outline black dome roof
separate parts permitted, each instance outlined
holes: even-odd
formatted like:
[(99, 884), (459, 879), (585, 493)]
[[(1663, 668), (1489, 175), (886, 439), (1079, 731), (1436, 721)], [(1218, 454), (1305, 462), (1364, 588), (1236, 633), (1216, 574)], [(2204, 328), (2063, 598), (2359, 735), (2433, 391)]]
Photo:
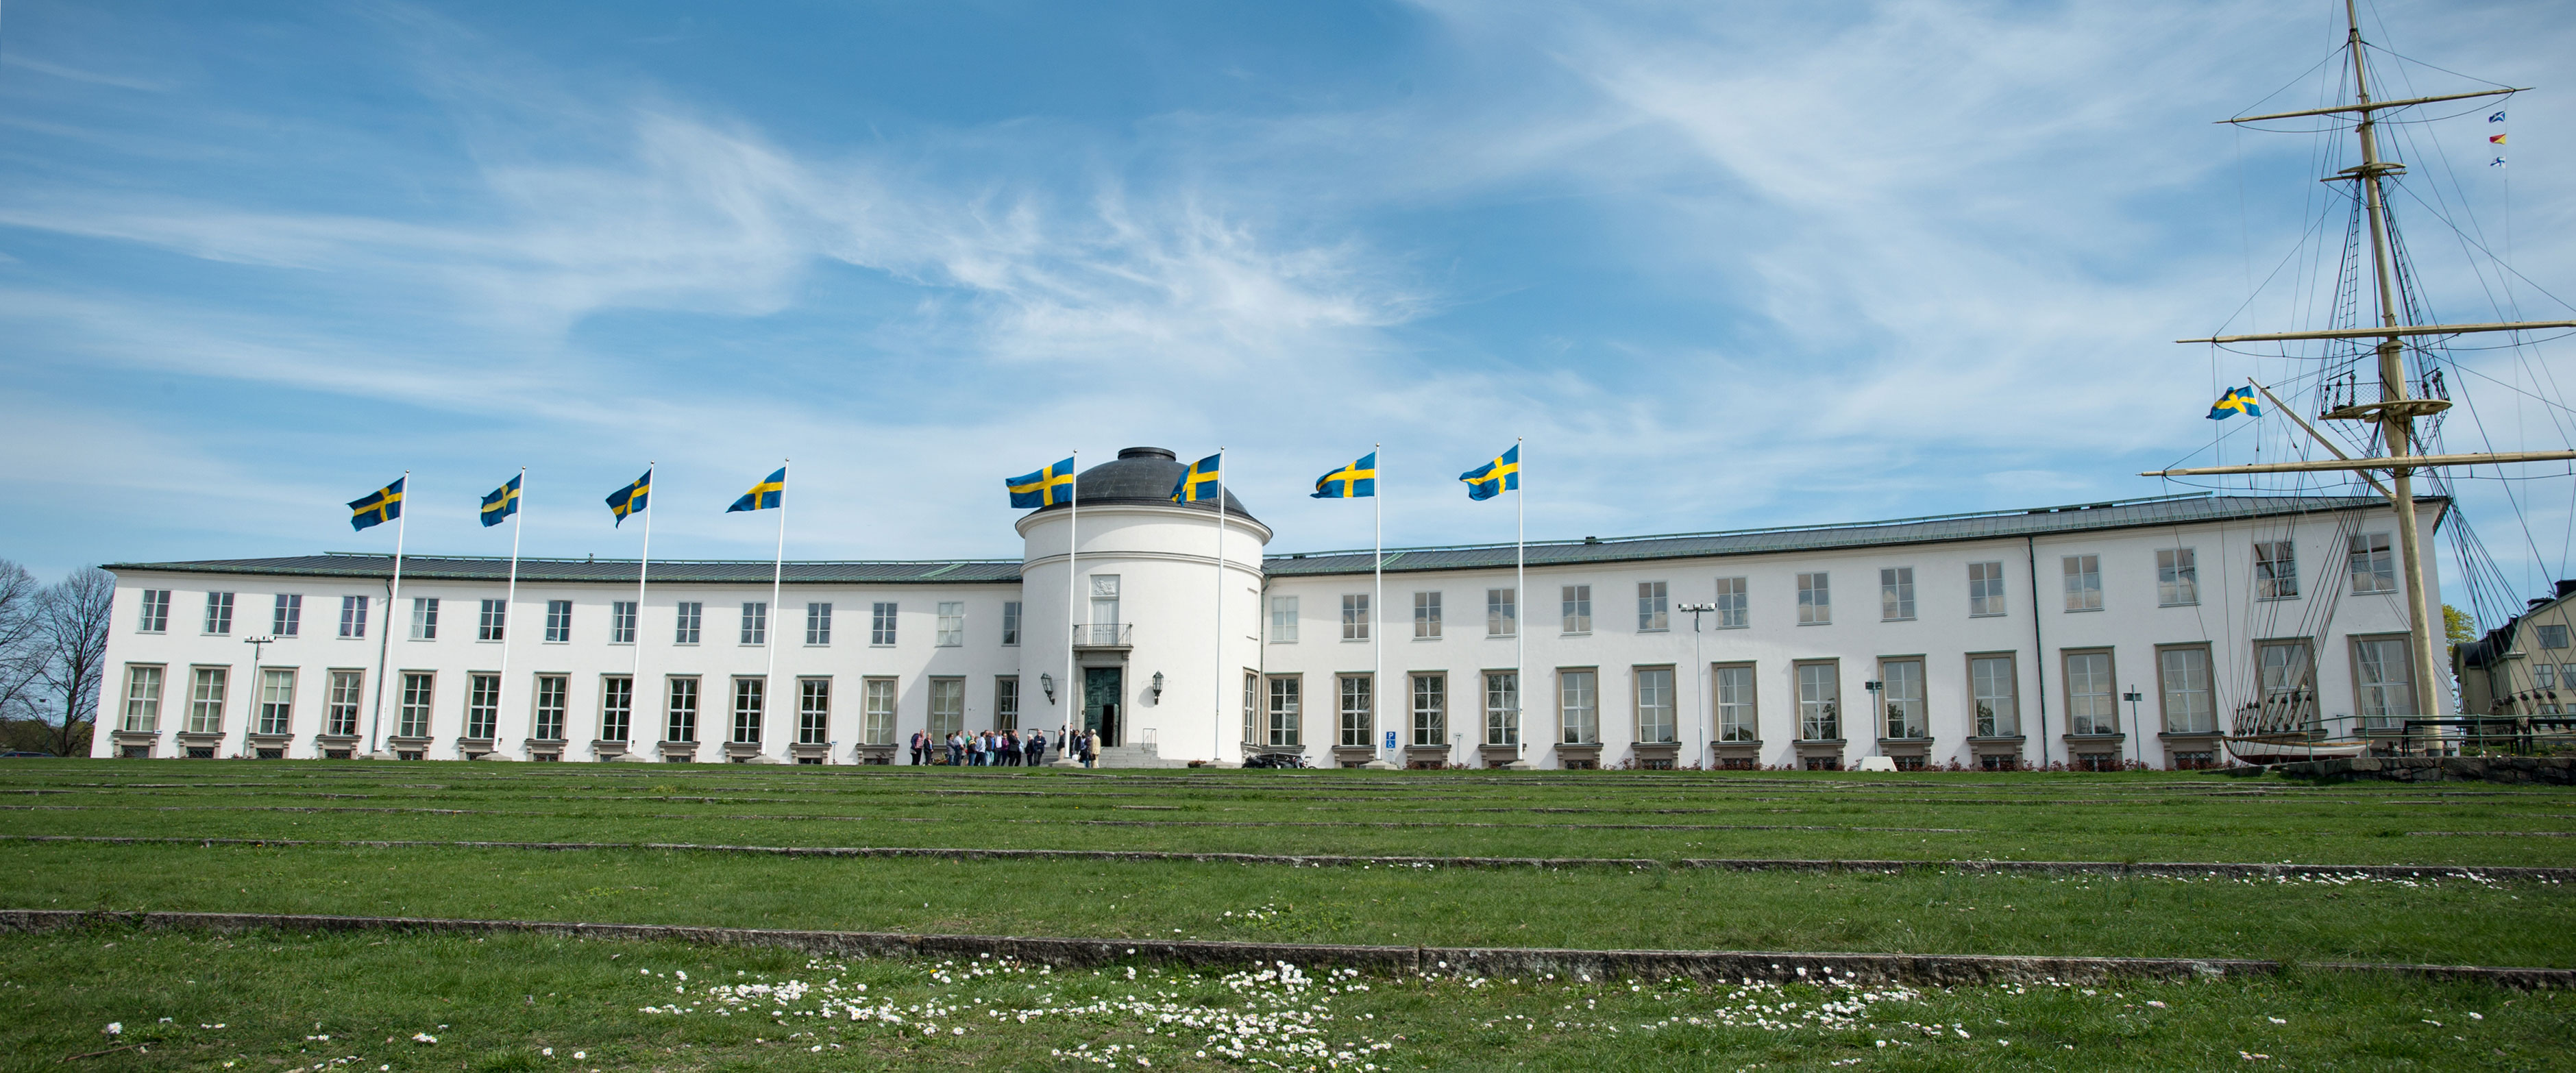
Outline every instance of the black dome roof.
[[(1187, 467), (1170, 448), (1132, 447), (1121, 450), (1115, 460), (1086, 469), (1077, 475), (1076, 489), (1081, 505), (1157, 504), (1217, 513), (1213, 502), (1172, 503), (1171, 496)], [(1251, 518), (1229, 488), (1223, 496), (1226, 515)], [(1066, 503), (1040, 508), (1039, 512), (1070, 509)]]

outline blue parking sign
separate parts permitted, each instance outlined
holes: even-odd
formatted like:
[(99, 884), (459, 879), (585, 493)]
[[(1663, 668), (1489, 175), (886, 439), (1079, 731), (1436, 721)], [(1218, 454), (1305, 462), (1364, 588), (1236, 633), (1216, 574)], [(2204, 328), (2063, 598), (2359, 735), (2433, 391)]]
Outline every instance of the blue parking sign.
[(1397, 748), (1397, 733), (1391, 730), (1385, 733), (1385, 749), (1391, 751)]

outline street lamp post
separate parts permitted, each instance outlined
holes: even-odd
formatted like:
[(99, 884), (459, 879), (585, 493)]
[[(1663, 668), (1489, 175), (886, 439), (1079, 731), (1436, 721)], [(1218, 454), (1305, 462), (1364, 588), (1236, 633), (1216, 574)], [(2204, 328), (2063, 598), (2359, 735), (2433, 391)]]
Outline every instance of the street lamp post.
[[(1710, 715), (1706, 689), (1701, 685), (1701, 677), (1706, 671), (1702, 642), (1702, 615), (1716, 611), (1715, 603), (1680, 604), (1678, 610), (1692, 614), (1694, 650), (1693, 673), (1694, 698), (1693, 737), (1700, 736), (1702, 716)], [(1709, 747), (1705, 742), (1695, 745), (1694, 768), (1700, 764)]]
[[(261, 673), (260, 662), (266, 645), (277, 642), (279, 637), (263, 635), (244, 638), (244, 642), (254, 646), (254, 656), (243, 692), (246, 696), (246, 708), (244, 726), (244, 750), (255, 750), (250, 744), (248, 736), (256, 726), (254, 720), (258, 710), (258, 691), (260, 687)], [(247, 754), (254, 757), (258, 754), (252, 751)]]

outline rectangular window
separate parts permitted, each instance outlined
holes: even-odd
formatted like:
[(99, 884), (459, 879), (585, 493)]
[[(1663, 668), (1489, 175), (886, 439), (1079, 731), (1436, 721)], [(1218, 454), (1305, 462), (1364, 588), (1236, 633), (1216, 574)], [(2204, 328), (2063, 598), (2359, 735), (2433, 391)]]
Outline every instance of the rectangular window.
[(281, 638), (300, 636), (301, 594), (277, 594), (274, 598), (271, 634)]
[(1516, 590), (1508, 588), (1487, 589), (1488, 637), (1516, 636), (1517, 632)]
[(766, 601), (746, 601), (741, 604), (738, 644), (748, 646), (765, 645), (768, 605)]
[(256, 732), (265, 735), (284, 735), (292, 733), (292, 710), (297, 673), (291, 669), (270, 668), (262, 670), (260, 702)]
[(1635, 671), (1635, 711), (1637, 742), (1643, 744), (1673, 744), (1676, 740), (1675, 673), (1671, 667), (1639, 668)]
[(1366, 594), (1344, 594), (1341, 598), (1341, 638), (1346, 641), (1364, 641), (1370, 638), (1370, 596)]
[(2195, 548), (2177, 548), (2157, 551), (2159, 606), (2181, 606), (2198, 604)]
[(1567, 634), (1577, 635), (1590, 633), (1592, 628), (1591, 590), (1589, 585), (1568, 585), (1561, 588), (1562, 631)]
[(2166, 733), (2210, 733), (2216, 730), (2214, 695), (2212, 687), (2210, 650), (2205, 646), (2166, 647), (2158, 652), (2159, 678), (2164, 726)]
[(1248, 746), (1260, 739), (1260, 708), (1261, 696), (1260, 677), (1256, 672), (1246, 671), (1243, 677), (1242, 706), (1242, 743)]
[[(2555, 665), (2546, 662), (2533, 664), (2534, 688), (2540, 690), (2551, 690), (2556, 688), (2557, 680)], [(2576, 682), (2571, 682), (2571, 686), (2576, 686)]]
[(898, 603), (889, 601), (878, 601), (871, 604), (870, 642), (871, 646), (892, 646), (897, 644), (899, 615)]
[(965, 683), (962, 678), (934, 678), (929, 680), (930, 698), (930, 723), (932, 735), (944, 738), (946, 734), (965, 730), (965, 714), (964, 709)]
[(403, 674), (399, 699), (396, 737), (426, 738), (431, 736), (434, 693), (434, 673), (407, 672)]
[[(703, 620), (703, 601), (681, 601), (676, 604), (674, 643), (681, 645), (696, 645), (701, 643)], [(569, 602), (566, 601), (567, 637), (568, 641)]]
[(638, 613), (638, 603), (631, 601), (613, 601), (610, 643), (617, 644), (632, 644), (636, 642)]
[(2119, 732), (2112, 658), (2111, 652), (2069, 652), (2064, 655), (2069, 732), (2076, 735), (2115, 734)]
[(1023, 604), (1019, 601), (1008, 601), (1003, 604), (1002, 615), (1002, 631), (1001, 645), (1006, 646), (1017, 646), (1020, 642), (1022, 611)]
[(2257, 599), (2290, 599), (2300, 595), (2295, 557), (2295, 544), (2291, 541), (2278, 541), (2259, 541), (2254, 544), (2254, 568)]
[(2311, 728), (2315, 718), (2317, 691), (2314, 687), (2313, 663), (2308, 643), (2303, 640), (2257, 642), (2256, 651), (2261, 707), (2257, 730), (2264, 732), (2302, 731)]
[(1902, 621), (1916, 619), (1913, 569), (1909, 567), (1897, 568), (1882, 568), (1879, 573), (1882, 592), (1882, 621)]
[(2065, 610), (2070, 612), (2099, 610), (2103, 609), (2099, 555), (2066, 555), (2062, 560), (2065, 593), (2064, 602)]
[(1411, 730), (1409, 741), (1412, 746), (1446, 746), (1446, 679), (1444, 674), (1411, 674)]
[(2569, 647), (2569, 635), (2568, 626), (2561, 624), (2544, 624), (2536, 627), (2537, 639), (2540, 647), (2545, 650), (2561, 650)]
[(1972, 617), (1986, 617), (2001, 616), (2007, 614), (2006, 593), (2002, 561), (1968, 563), (1969, 591)]
[[(172, 594), (170, 590), (141, 590), (139, 596), (138, 633), (164, 633), (167, 629), (167, 623)], [(363, 597), (353, 598), (363, 601)], [(344, 629), (343, 635), (348, 636)]]
[(762, 739), (762, 726), (765, 709), (765, 679), (745, 677), (734, 679), (731, 742), (758, 744)]
[(1518, 698), (1518, 675), (1516, 671), (1489, 671), (1484, 673), (1485, 691), (1485, 745), (1516, 746), (1520, 743), (1520, 726)]
[(1795, 665), (1798, 689), (1799, 732), (1801, 739), (1815, 741), (1841, 740), (1842, 732), (1839, 717), (1839, 693), (1838, 664), (1831, 662), (1809, 662)]
[(1881, 701), (1883, 708), (1883, 737), (1890, 739), (1920, 739), (1929, 737), (1926, 692), (1923, 663), (1919, 660), (1888, 660), (1880, 663)]
[(231, 592), (208, 592), (206, 599), (203, 632), (209, 635), (227, 635), (231, 633), (235, 594)]
[(568, 675), (538, 675), (535, 679), (535, 690), (531, 738), (542, 741), (561, 741), (565, 739), (568, 710)]
[(333, 670), (330, 674), (325, 717), (325, 735), (340, 737), (355, 737), (359, 732), (359, 716), (363, 698), (364, 675), (362, 671), (348, 670)]
[(806, 745), (823, 745), (829, 742), (831, 683), (830, 678), (799, 678), (799, 702), (798, 743)]
[(965, 603), (960, 600), (936, 603), (936, 618), (935, 647), (962, 647), (964, 642)]
[(1637, 627), (1640, 632), (1661, 632), (1669, 629), (1669, 605), (1667, 583), (1662, 581), (1639, 582), (1637, 589)]
[(2354, 594), (2393, 593), (2397, 588), (2390, 533), (2354, 534), (2349, 541), (2349, 571), (2351, 579), (2351, 589)]
[(1106, 635), (1114, 640), (1119, 631), (1115, 627), (1121, 622), (1120, 609), (1120, 575), (1093, 575), (1090, 580), (1091, 604), (1090, 624), (1095, 627), (1094, 636)]
[(366, 635), (369, 613), (369, 596), (343, 596), (338, 627), (338, 637), (362, 640)]
[[(547, 600), (543, 640), (549, 643), (567, 643), (571, 640), (572, 600)], [(694, 605), (682, 604), (683, 609)]]
[(897, 721), (897, 682), (887, 678), (870, 678), (863, 683), (863, 723), (864, 743), (878, 745), (894, 744)]
[(1001, 730), (1018, 730), (1019, 704), (1019, 678), (1015, 676), (996, 676), (995, 684), (994, 727)]
[(1299, 597), (1293, 596), (1273, 596), (1270, 600), (1270, 642), (1281, 644), (1291, 644), (1298, 642)]
[(1829, 575), (1821, 572), (1797, 574), (1798, 600), (1798, 623), (1802, 625), (1831, 623)]
[(805, 644), (811, 646), (828, 646), (831, 642), (833, 605), (828, 602), (808, 602), (805, 611)]
[(471, 674), (468, 681), (469, 688), (465, 716), (464, 739), (489, 740), (496, 736), (500, 697), (501, 677), (496, 674)]
[(415, 598), (412, 603), (410, 638), (414, 640), (434, 640), (437, 635), (439, 607), (439, 598)]
[(1749, 605), (1746, 578), (1742, 577), (1717, 578), (1715, 603), (1718, 629), (1745, 628), (1749, 627)]
[(1438, 592), (1415, 592), (1413, 596), (1413, 615), (1414, 637), (1418, 639), (1436, 639), (1442, 636), (1442, 594)]
[(2353, 642), (2361, 724), (2363, 730), (2401, 730), (2404, 720), (2416, 714), (2416, 708), (2407, 638), (2355, 638)]
[(599, 740), (614, 742), (626, 742), (630, 740), (633, 705), (633, 678), (621, 675), (607, 675), (602, 678), (602, 704)]
[(1564, 670), (1559, 672), (1560, 691), (1560, 730), (1559, 743), (1571, 745), (1599, 744), (1598, 699), (1597, 671), (1589, 670)]
[(199, 667), (194, 669), (187, 728), (190, 733), (205, 734), (221, 733), (228, 688), (228, 668)]
[(1727, 742), (1751, 742), (1760, 740), (1757, 709), (1755, 668), (1751, 665), (1728, 665), (1713, 668), (1719, 740)]
[(504, 599), (482, 599), (480, 603), (477, 632), (477, 639), (481, 641), (501, 641), (505, 639), (507, 607)]
[(157, 666), (130, 666), (126, 685), (121, 730), (139, 733), (157, 733), (163, 684), (164, 668)]
[(1339, 727), (1338, 744), (1343, 747), (1358, 748), (1373, 747), (1373, 680), (1366, 675), (1345, 675), (1338, 678), (1339, 700)]
[(1975, 718), (1974, 735), (1981, 737), (2019, 737), (2017, 698), (2017, 676), (2014, 657), (2008, 655), (1972, 656), (1969, 661), (1971, 697)]
[(700, 679), (688, 676), (671, 676), (667, 682), (665, 741), (695, 743), (700, 700)]
[(1265, 744), (1274, 748), (1292, 748), (1300, 745), (1302, 698), (1302, 680), (1295, 676), (1276, 676), (1268, 680), (1267, 722)]

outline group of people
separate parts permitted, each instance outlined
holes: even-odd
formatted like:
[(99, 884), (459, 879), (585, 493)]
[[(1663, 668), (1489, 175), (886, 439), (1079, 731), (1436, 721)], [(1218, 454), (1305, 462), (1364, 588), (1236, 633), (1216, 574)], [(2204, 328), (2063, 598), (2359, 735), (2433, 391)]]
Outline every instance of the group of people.
[[(1049, 740), (1043, 732), (1033, 729), (1024, 734), (1016, 730), (988, 730), (974, 733), (952, 732), (943, 738), (935, 738), (926, 731), (916, 731), (910, 739), (911, 761), (914, 765), (938, 764), (942, 750), (947, 766), (1039, 766), (1045, 764)], [(1096, 734), (1076, 731), (1065, 745), (1071, 754), (1086, 767), (1096, 766), (1098, 748)]]

